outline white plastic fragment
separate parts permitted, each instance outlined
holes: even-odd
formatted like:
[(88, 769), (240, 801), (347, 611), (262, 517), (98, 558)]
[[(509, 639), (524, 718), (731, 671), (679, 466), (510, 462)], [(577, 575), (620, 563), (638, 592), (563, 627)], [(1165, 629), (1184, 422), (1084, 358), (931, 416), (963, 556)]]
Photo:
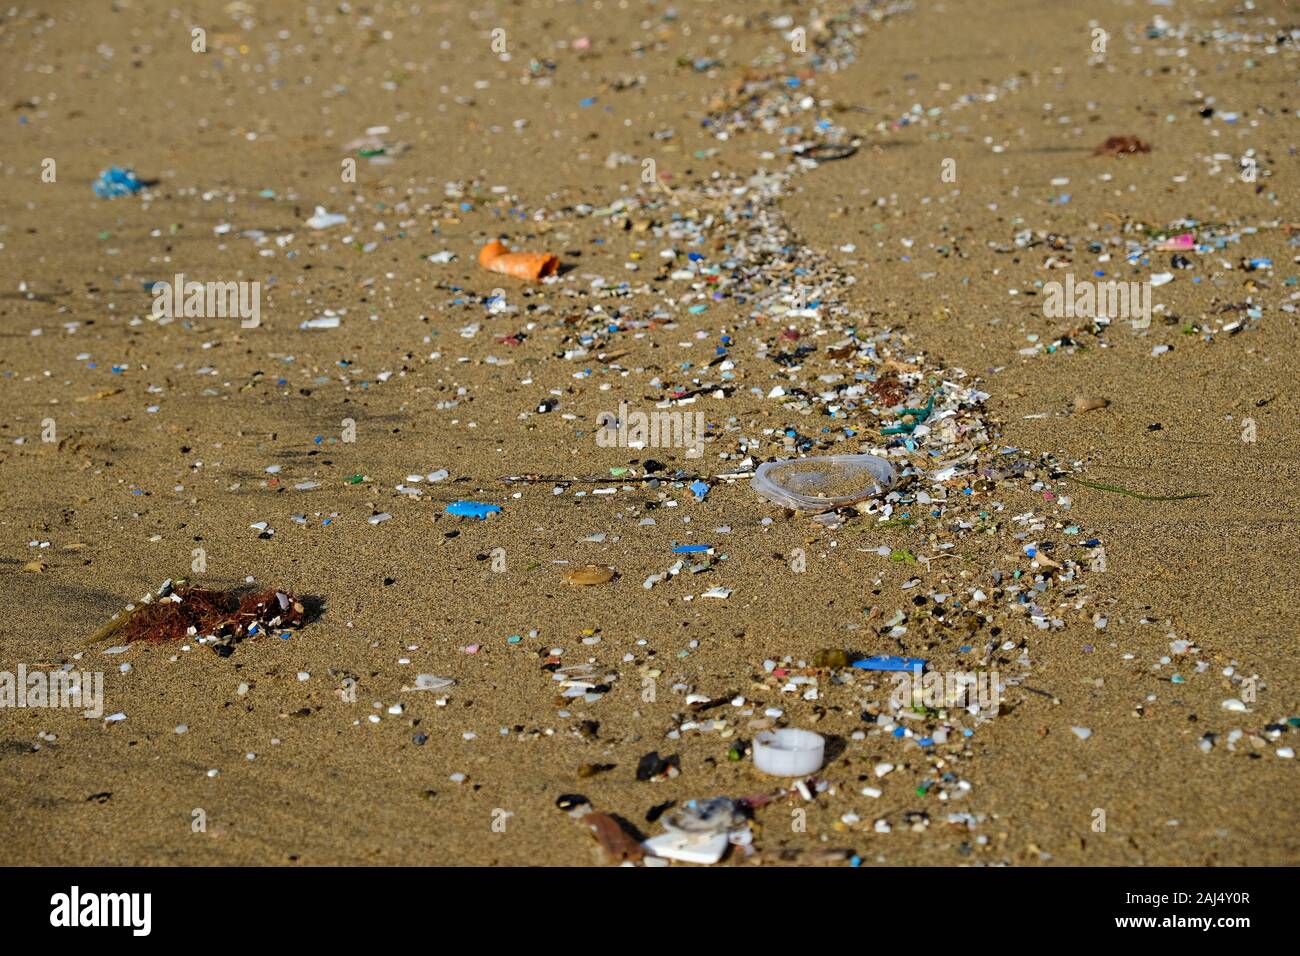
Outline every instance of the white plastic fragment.
[(824, 756), (825, 739), (815, 732), (794, 728), (783, 728), (773, 731), (763, 731), (756, 735), (753, 741), (753, 761), (758, 770), (777, 776), (799, 777), (814, 773), (821, 768)]
[(452, 678), (442, 677), (427, 673), (420, 673), (412, 686), (402, 686), (401, 691), (418, 691), (439, 690), (454, 685), (456, 681)]
[(333, 227), (347, 222), (347, 217), (340, 214), (330, 214), (321, 206), (316, 206), (314, 215), (306, 221), (306, 225), (312, 229), (321, 230)]
[(645, 840), (642, 844), (644, 848), (655, 856), (666, 859), (708, 865), (717, 863), (725, 853), (729, 845), (727, 832), (700, 835), (680, 832), (667, 832)]

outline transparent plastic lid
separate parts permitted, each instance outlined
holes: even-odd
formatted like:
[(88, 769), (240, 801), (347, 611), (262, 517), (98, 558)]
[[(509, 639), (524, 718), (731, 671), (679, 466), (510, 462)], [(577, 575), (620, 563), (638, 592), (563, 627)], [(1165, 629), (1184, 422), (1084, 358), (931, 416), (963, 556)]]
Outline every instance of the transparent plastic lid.
[(884, 493), (897, 482), (897, 474), (892, 464), (882, 457), (866, 454), (786, 459), (765, 463), (757, 468), (751, 485), (759, 495), (781, 506), (800, 511), (817, 513), (851, 505)]

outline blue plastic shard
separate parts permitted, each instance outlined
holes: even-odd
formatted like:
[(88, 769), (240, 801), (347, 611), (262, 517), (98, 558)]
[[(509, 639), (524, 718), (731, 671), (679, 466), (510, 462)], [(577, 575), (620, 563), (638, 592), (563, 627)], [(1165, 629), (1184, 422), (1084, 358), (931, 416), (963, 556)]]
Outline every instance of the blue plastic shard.
[(114, 166), (101, 172), (93, 184), (94, 193), (102, 198), (115, 198), (120, 196), (133, 194), (143, 189), (144, 185), (132, 170)]
[(712, 550), (712, 546), (705, 544), (697, 544), (693, 545), (679, 545), (672, 548), (672, 553), (682, 554), (699, 553), (707, 552)]
[(465, 500), (458, 500), (447, 505), (445, 511), (450, 514), (465, 517), (484, 519), (490, 514), (502, 511), (501, 506)]
[(880, 671), (906, 671), (923, 669), (927, 663), (925, 659), (886, 655), (882, 655), (856, 660), (851, 666), (858, 669)]

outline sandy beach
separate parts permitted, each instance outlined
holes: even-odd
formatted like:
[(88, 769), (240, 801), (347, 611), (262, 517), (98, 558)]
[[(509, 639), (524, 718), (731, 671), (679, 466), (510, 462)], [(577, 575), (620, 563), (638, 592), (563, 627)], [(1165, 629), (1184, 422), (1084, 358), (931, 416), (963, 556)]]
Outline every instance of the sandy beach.
[[(710, 806), (727, 808), (718, 866), (1293, 865), (1300, 862), (1298, 597), (1300, 219), (1297, 160), (1300, 13), (1285, 0), (793, 2), (305, 3), (123, 0), (14, 8), (0, 17), (0, 577), (0, 772), (0, 862), (23, 865), (693, 865), (641, 847)], [(122, 643), (101, 629), (183, 579), (188, 587), (284, 592), (305, 608), (301, 624)], [(874, 454), (892, 470), (892, 487), (818, 514), (781, 507), (751, 487), (766, 461)], [(754, 738), (787, 727), (820, 734), (825, 758), (812, 775), (777, 777), (754, 766)], [(72, 707), (19, 701), (23, 674), (79, 673), (103, 694)], [(481, 248), (553, 254), (555, 274), (533, 281), (483, 268)], [(923, 674), (985, 681), (980, 701), (907, 697)], [(243, 311), (161, 294), (178, 278), (243, 292)], [(1119, 315), (1077, 295), (1109, 282), (1133, 288)], [(649, 442), (628, 431), (634, 413), (665, 425)], [(880, 670), (896, 657), (925, 662), (919, 670)]]

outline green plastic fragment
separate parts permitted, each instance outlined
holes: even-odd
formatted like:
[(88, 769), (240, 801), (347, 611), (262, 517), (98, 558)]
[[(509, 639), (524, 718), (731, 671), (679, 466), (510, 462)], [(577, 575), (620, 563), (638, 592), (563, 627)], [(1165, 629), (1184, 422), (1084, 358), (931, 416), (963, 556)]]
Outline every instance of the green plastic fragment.
[(917, 519), (909, 518), (892, 519), (888, 521), (880, 522), (876, 527), (881, 529), (894, 527), (907, 527)]
[(881, 430), (881, 435), (911, 434), (915, 428), (927, 420), (933, 409), (934, 403), (938, 392), (934, 392), (930, 397), (925, 407), (921, 409), (912, 409), (904, 411), (903, 418), (907, 420)]

